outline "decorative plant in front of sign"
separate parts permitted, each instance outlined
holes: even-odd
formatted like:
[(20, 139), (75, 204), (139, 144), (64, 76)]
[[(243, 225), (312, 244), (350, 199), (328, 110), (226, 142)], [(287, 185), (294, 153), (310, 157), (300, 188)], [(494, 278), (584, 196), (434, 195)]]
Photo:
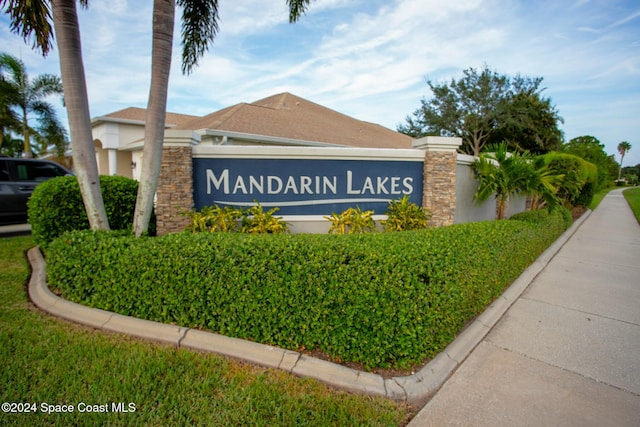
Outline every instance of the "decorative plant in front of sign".
[(204, 206), (200, 212), (190, 212), (187, 214), (191, 220), (188, 230), (194, 232), (236, 232), (240, 230), (240, 226), (239, 221), (243, 214), (242, 210), (232, 207), (221, 207), (215, 204), (213, 207), (209, 206)]
[(250, 208), (244, 212), (241, 231), (244, 233), (254, 234), (265, 233), (275, 234), (280, 233), (289, 233), (288, 224), (279, 217), (272, 215), (280, 209), (275, 207), (265, 212), (260, 203), (256, 202), (256, 206)]
[(354, 208), (348, 208), (340, 214), (332, 213), (331, 216), (325, 216), (324, 218), (332, 222), (329, 230), (329, 234), (356, 234), (376, 231), (376, 227), (373, 218), (374, 210), (363, 211), (358, 207)]
[(386, 213), (389, 219), (380, 221), (384, 231), (399, 231), (423, 229), (428, 227), (428, 221), (432, 214), (416, 204), (411, 202), (407, 194), (400, 199), (389, 202), (389, 207)]

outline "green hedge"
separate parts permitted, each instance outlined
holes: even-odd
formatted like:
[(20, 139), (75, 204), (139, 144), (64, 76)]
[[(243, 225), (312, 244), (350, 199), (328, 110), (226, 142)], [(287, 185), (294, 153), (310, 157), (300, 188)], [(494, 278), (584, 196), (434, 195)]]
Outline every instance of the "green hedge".
[[(82, 199), (77, 179), (74, 175), (54, 178), (39, 184), (34, 191), (28, 203), (28, 216), (34, 239), (39, 245), (45, 245), (57, 237), (68, 231), (89, 229), (89, 223)], [(138, 187), (137, 181), (129, 178), (118, 176), (100, 176), (100, 182), (105, 208), (111, 230), (130, 230), (132, 226)], [(152, 215), (149, 229), (152, 236), (155, 232), (155, 216)]]
[(441, 352), (468, 321), (483, 311), (566, 228), (561, 214), (535, 213), (547, 216), (545, 221), (506, 220), (474, 223), (409, 232), (352, 235), (247, 235), (221, 233), (192, 234), (187, 233), (140, 239), (108, 233), (74, 232), (55, 240), (47, 249), (48, 284), (69, 300), (127, 315), (197, 328), (295, 350), (321, 350), (338, 361), (362, 363), (367, 368), (410, 368)]

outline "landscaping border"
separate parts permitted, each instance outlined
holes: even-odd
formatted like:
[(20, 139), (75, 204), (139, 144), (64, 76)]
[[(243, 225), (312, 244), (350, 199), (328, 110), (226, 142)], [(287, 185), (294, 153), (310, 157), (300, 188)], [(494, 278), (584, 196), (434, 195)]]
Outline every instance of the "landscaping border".
[(31, 248), (27, 254), (32, 270), (28, 288), (29, 297), (36, 306), (47, 313), (77, 323), (96, 328), (129, 335), (191, 349), (211, 352), (271, 368), (280, 369), (302, 377), (314, 378), (332, 386), (354, 392), (385, 397), (415, 405), (422, 404), (436, 392), (484, 338), (548, 263), (588, 217), (592, 213), (589, 209), (551, 245), (479, 316), (475, 319), (441, 352), (414, 375), (385, 379), (381, 375), (360, 371), (293, 351), (194, 329), (130, 317), (99, 309), (91, 308), (58, 297), (49, 290), (46, 281), (46, 263), (38, 247)]

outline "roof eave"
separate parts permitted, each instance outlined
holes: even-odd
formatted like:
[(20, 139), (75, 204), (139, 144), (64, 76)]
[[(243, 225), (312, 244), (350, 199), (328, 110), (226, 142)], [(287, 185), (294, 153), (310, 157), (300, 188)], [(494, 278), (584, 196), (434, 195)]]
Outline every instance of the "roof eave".
[(195, 131), (203, 136), (213, 136), (242, 141), (263, 143), (277, 145), (301, 146), (318, 147), (350, 147), (347, 145), (305, 140), (290, 138), (271, 136), (215, 129), (203, 129)]

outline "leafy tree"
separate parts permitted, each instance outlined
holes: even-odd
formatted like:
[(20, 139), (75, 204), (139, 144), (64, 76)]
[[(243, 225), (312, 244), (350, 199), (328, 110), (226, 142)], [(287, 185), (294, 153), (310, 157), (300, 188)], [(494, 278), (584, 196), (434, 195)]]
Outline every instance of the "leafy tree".
[(640, 177), (640, 164), (636, 164), (638, 165), (624, 167), (622, 168), (622, 172), (623, 176), (627, 177), (627, 178), (631, 184), (636, 185), (638, 184)]
[(597, 166), (598, 176), (595, 191), (608, 187), (614, 179), (618, 171), (618, 166), (614, 159), (606, 153), (604, 145), (595, 137), (587, 135), (574, 138), (567, 143), (561, 146), (560, 151), (576, 155)]
[(422, 105), (413, 113), (413, 117), (407, 116), (406, 124), (398, 126), (398, 131), (417, 138), (429, 135), (452, 136), (461, 137), (463, 141), (461, 151), (478, 156), (485, 145), (506, 141), (515, 148), (537, 152), (543, 152), (556, 147), (562, 139), (562, 135), (556, 124), (562, 120), (548, 98), (542, 98), (540, 85), (543, 78), (531, 78), (520, 76), (513, 78), (493, 72), (486, 65), (481, 71), (471, 68), (463, 71), (464, 77), (459, 80), (452, 79), (449, 84), (436, 85), (430, 81), (427, 82), (434, 96), (430, 99), (422, 99)]
[(623, 160), (625, 155), (631, 148), (631, 144), (626, 141), (622, 141), (624, 142), (619, 143), (617, 147), (618, 152), (621, 156), (619, 172), (618, 173), (618, 180), (622, 179), (621, 178)]
[[(32, 47), (41, 51), (45, 57), (52, 47), (53, 29), (55, 27), (65, 101), (69, 122), (74, 169), (77, 177), (91, 229), (98, 230), (108, 230), (109, 225), (100, 187), (100, 183), (92, 136), (88, 100), (82, 55), (80, 34), (75, 0), (43, 0), (39, 1), (19, 0), (0, 0), (0, 5), (10, 17), (12, 31), (21, 35), (25, 41), (33, 39)], [(87, 0), (78, 0), (81, 6), (87, 7)]]
[[(563, 142), (563, 134), (557, 123), (563, 123), (563, 119), (559, 115), (549, 98), (542, 97), (539, 86), (543, 78), (533, 79), (524, 79), (519, 76), (514, 80), (515, 92), (508, 95), (503, 101), (500, 106), (499, 118), (496, 129), (491, 135), (490, 143), (498, 143), (505, 140), (510, 146), (519, 151), (528, 151), (532, 153), (544, 153), (550, 151), (557, 150)], [(516, 82), (523, 80), (522, 86)]]
[[(3, 94), (0, 98), (3, 121), (5, 127), (22, 135), (24, 147), (24, 153), (27, 158), (33, 157), (32, 148), (32, 137), (37, 141), (41, 152), (47, 151), (50, 140), (63, 151), (66, 144), (66, 131), (58, 120), (53, 106), (45, 99), (51, 95), (61, 95), (63, 91), (61, 82), (59, 77), (51, 74), (43, 74), (31, 79), (27, 73), (25, 65), (20, 59), (5, 53), (0, 53), (0, 68)], [(32, 126), (30, 122), (30, 115), (36, 116), (39, 127)]]

